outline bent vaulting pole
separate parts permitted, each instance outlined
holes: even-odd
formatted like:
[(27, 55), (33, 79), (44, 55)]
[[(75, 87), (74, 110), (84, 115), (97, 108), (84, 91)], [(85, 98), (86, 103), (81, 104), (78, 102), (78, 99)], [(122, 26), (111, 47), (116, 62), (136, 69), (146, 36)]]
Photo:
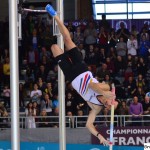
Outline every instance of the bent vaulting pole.
[(18, 90), (19, 91), (18, 87), (19, 83), (18, 64), (18, 37), (17, 20), (17, 0), (9, 0), (9, 40), (10, 58), (10, 80), (11, 98), (11, 139), (12, 145), (11, 143), (12, 150), (20, 150), (20, 138), (19, 121), (19, 94)]
[[(59, 67), (58, 74), (58, 85), (59, 101), (59, 150), (66, 150), (66, 131), (65, 110), (65, 82), (63, 73)], [(63, 20), (64, 22), (63, 13), (63, 0), (57, 0), (57, 11), (62, 22)], [(62, 50), (64, 50), (64, 44), (62, 35), (58, 35), (57, 38), (57, 43)]]

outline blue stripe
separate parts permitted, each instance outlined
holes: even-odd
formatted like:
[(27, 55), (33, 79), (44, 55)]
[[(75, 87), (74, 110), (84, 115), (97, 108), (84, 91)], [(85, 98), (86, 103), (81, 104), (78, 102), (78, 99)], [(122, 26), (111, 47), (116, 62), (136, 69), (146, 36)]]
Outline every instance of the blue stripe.
[(91, 76), (89, 74), (89, 78), (88, 76), (84, 89), (83, 94), (84, 94), (87, 88), (88, 81), (90, 80)]
[(80, 81), (79, 94), (80, 92), (83, 79), (82, 77)]

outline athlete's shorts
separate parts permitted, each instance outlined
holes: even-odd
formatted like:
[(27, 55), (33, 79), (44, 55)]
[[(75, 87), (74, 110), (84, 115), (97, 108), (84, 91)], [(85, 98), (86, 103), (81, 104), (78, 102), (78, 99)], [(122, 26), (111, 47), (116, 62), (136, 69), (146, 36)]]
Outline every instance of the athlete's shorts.
[(83, 62), (82, 57), (80, 53), (76, 47), (60, 55), (55, 58), (63, 72), (65, 76), (66, 80), (67, 80), (71, 82), (79, 75), (84, 72), (88, 71), (88, 69), (87, 65)]

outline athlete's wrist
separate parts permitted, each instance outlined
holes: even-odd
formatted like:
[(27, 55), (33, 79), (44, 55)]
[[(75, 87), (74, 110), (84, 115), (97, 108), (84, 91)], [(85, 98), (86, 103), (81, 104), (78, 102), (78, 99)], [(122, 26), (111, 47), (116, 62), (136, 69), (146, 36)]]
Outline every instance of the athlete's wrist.
[(96, 136), (98, 137), (96, 138), (100, 138), (101, 136), (102, 135), (98, 132)]

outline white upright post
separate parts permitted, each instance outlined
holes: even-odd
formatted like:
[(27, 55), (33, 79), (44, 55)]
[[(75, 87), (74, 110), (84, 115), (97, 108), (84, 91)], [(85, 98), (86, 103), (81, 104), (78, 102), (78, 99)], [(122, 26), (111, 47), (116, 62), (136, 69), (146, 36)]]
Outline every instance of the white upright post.
[(20, 150), (20, 138), (19, 121), (19, 101), (18, 103), (19, 97), (19, 91), (18, 87), (19, 83), (18, 63), (18, 36), (17, 21), (18, 23), (17, 14), (17, 0), (9, 0), (9, 40), (10, 58), (10, 80), (11, 98), (11, 139), (12, 145), (11, 143), (12, 150)]
[[(58, 86), (59, 102), (59, 149), (62, 150), (66, 150), (66, 131), (65, 110), (65, 84), (64, 84), (65, 82), (63, 73), (59, 67), (58, 72)], [(62, 22), (63, 20), (64, 22), (63, 13), (63, 0), (57, 0), (57, 11)], [(63, 51), (64, 49), (64, 44), (62, 35), (58, 35), (57, 38), (57, 43), (60, 47)]]

